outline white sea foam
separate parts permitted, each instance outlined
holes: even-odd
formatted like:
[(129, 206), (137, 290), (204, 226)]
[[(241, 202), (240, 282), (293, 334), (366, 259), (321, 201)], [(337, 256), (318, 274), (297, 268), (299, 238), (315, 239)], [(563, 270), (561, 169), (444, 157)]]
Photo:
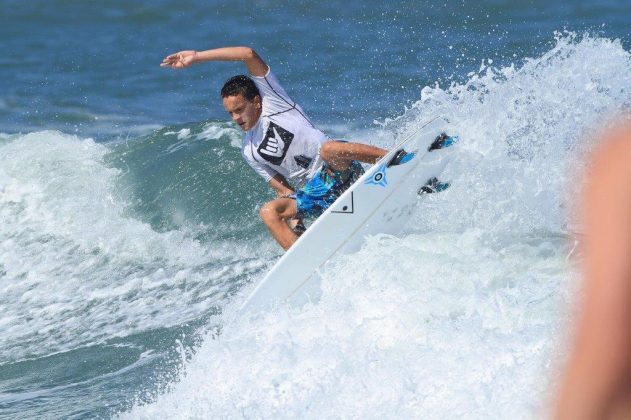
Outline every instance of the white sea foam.
[[(455, 159), (445, 173), (453, 185), (445, 192), (424, 198), (404, 238), (381, 236), (370, 238), (359, 253), (332, 260), (325, 269), (321, 302), (301, 308), (282, 307), (256, 319), (242, 319), (228, 312), (221, 336), (207, 340), (181, 371), (180, 381), (149, 405), (138, 405), (123, 418), (437, 418), (516, 419), (541, 417), (557, 357), (554, 349), (563, 336), (564, 304), (570, 299), (568, 289), (575, 276), (567, 258), (571, 247), (566, 245), (567, 190), (573, 191), (566, 171), (590, 146), (587, 135), (613, 113), (629, 105), (631, 86), (631, 58), (618, 41), (566, 34), (557, 36), (556, 45), (549, 52), (520, 66), (497, 69), (485, 65), (464, 84), (425, 88), (419, 101), (398, 120), (386, 122), (384, 128), (400, 137), (431, 115), (443, 114), (451, 121), (451, 132), (462, 137)], [(236, 301), (227, 312), (239, 306)]]
[(234, 250), (229, 243), (216, 243), (211, 247), (203, 246), (184, 231), (156, 232), (147, 224), (126, 215), (126, 203), (117, 188), (118, 171), (103, 164), (108, 148), (93, 141), (52, 131), (6, 137), (0, 145), (0, 247), (0, 363), (69, 349), (149, 329), (181, 324), (206, 313), (214, 305), (220, 304), (234, 279), (260, 270), (269, 263), (249, 256), (243, 247)]
[(206, 341), (186, 370), (180, 383), (154, 404), (133, 410), (128, 418), (201, 418), (205, 416), (283, 418), (449, 418), (458, 413), (468, 413), (470, 418), (520, 418), (537, 413), (531, 406), (545, 394), (547, 369), (554, 336), (558, 291), (567, 279), (566, 268), (558, 240), (536, 241), (532, 246), (519, 241), (508, 246), (486, 244), (483, 232), (474, 230), (459, 234), (410, 235), (402, 239), (384, 236), (372, 238), (358, 254), (332, 261), (325, 272), (321, 302), (301, 309), (282, 308), (252, 322), (240, 319), (227, 324), (219, 339)]

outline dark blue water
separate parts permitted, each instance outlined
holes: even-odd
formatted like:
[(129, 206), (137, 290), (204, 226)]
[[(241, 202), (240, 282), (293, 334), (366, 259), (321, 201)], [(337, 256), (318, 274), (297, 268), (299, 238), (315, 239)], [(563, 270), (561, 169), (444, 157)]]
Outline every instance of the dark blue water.
[[(557, 358), (555, 342), (563, 333), (561, 308), (573, 277), (564, 239), (571, 230), (565, 192), (580, 155), (590, 147), (585, 137), (613, 114), (631, 108), (631, 2), (625, 1), (545, 2), (541, 1), (343, 2), (83, 1), (75, 0), (0, 1), (0, 418), (108, 418), (123, 413), (132, 418), (283, 418), (356, 417), (485, 418), (540, 418)], [(179, 71), (158, 67), (164, 55), (184, 49), (201, 49), (244, 44), (255, 48), (317, 125), (332, 135), (390, 145), (400, 131), (438, 113), (447, 117), (452, 131), (463, 139), (461, 150), (448, 169), (452, 188), (420, 207), (402, 238), (371, 238), (359, 254), (330, 264), (321, 306), (272, 314), (262, 320), (229, 319), (245, 290), (264, 275), (281, 253), (257, 217), (260, 204), (273, 195), (239, 157), (242, 132), (227, 120), (218, 92), (226, 78), (246, 70), (240, 63), (205, 63)]]
[(54, 128), (104, 138), (136, 132), (151, 127), (211, 119), (226, 120), (217, 92), (228, 77), (245, 69), (236, 63), (203, 64), (179, 73), (157, 67), (164, 55), (183, 49), (204, 49), (228, 45), (251, 45), (269, 62), (291, 93), (319, 124), (369, 128), (374, 121), (401, 114), (403, 107), (418, 99), (422, 86), (461, 80), (488, 58), (498, 65), (518, 64), (551, 48), (554, 30), (584, 31), (629, 42), (628, 20), (631, 5), (624, 1), (576, 1), (557, 4), (542, 1), (494, 2), (453, 1), (437, 2), (284, 2), (262, 1), (231, 2), (195, 1), (112, 1), (105, 4), (89, 1), (3, 1), (0, 19), (1, 66), (0, 95), (0, 130), (7, 132), (25, 132)]

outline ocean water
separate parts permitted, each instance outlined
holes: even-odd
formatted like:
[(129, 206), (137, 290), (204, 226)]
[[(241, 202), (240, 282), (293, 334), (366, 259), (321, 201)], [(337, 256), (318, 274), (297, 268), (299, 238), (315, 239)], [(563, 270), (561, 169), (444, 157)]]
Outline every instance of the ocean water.
[[(594, 146), (590, 136), (631, 105), (630, 3), (619, 1), (563, 2), (382, 2), (338, 3), (254, 1), (230, 4), (196, 1), (85, 2), (66, 0), (21, 2), (2, 0), (0, 19), (0, 176), (0, 418), (407, 418), (536, 419), (545, 416), (567, 333), (568, 310), (577, 283), (575, 241), (581, 234), (572, 211), (583, 157)], [(333, 258), (324, 268), (321, 301), (299, 308), (284, 306), (256, 318), (240, 317), (236, 308), (282, 254), (258, 218), (258, 207), (273, 195), (240, 158), (241, 131), (226, 116), (217, 93), (224, 79), (245, 70), (237, 63), (209, 63), (181, 71), (158, 68), (162, 57), (172, 51), (250, 44), (269, 62), (283, 84), (319, 127), (334, 136), (389, 147), (432, 115), (443, 115), (461, 141), (444, 175), (452, 184), (447, 191), (420, 199), (412, 220), (400, 236), (370, 236), (357, 254)]]

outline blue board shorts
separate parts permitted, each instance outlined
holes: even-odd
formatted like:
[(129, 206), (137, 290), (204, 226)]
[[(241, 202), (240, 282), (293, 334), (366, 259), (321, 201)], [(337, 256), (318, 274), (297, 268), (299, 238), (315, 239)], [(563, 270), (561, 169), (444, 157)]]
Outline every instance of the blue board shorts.
[(321, 169), (316, 172), (296, 193), (289, 196), (296, 199), (297, 209), (297, 218), (315, 218), (322, 214), (330, 205), (365, 172), (359, 161), (353, 161), (351, 165), (347, 170), (341, 171), (335, 171), (328, 165), (324, 163)]

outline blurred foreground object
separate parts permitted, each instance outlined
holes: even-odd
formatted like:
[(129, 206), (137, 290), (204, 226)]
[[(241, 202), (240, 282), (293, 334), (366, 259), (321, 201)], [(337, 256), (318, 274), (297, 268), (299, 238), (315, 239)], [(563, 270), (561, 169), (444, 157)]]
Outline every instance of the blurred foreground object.
[(585, 236), (581, 242), (582, 252), (582, 291), (578, 304), (573, 341), (569, 347), (567, 363), (559, 384), (554, 415), (556, 420), (607, 419), (631, 419), (631, 125), (627, 121), (605, 135), (594, 153), (588, 158), (581, 197), (578, 201)]

